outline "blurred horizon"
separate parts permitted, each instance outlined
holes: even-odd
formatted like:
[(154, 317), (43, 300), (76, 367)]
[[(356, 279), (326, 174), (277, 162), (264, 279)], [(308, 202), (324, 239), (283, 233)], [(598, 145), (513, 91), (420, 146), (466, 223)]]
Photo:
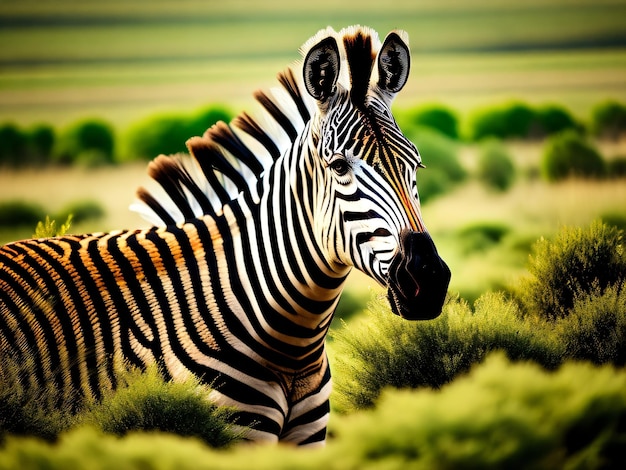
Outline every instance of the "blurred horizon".
[(235, 113), (251, 105), (254, 90), (273, 86), (276, 73), (300, 58), (298, 48), (319, 30), (329, 25), (337, 30), (356, 23), (372, 27), (383, 37), (395, 27), (408, 31), (412, 53), (412, 69), (408, 84), (395, 103), (400, 109), (434, 101), (464, 113), (481, 106), (514, 99), (537, 103), (558, 103), (583, 116), (596, 102), (608, 99), (626, 100), (626, 31), (623, 27), (626, 7), (624, 0), (533, 0), (525, 2), (479, 0), (469, 3), (457, 0), (393, 1), (383, 3), (366, 0), (337, 3), (324, 0), (309, 5), (278, 0), (251, 2), (114, 0), (107, 2), (64, 0), (52, 2), (0, 0), (0, 122), (14, 122), (21, 125), (44, 122), (60, 126), (84, 117), (103, 117), (120, 129), (145, 116), (159, 112), (190, 111), (212, 104), (226, 105)]

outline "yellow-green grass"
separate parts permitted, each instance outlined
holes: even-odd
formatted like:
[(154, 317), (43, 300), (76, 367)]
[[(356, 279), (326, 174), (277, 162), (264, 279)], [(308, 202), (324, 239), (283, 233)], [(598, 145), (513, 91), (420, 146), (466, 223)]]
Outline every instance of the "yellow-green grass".
[(471, 4), (451, 0), (418, 2), (401, 0), (390, 5), (376, 1), (342, 2), (297, 3), (275, 0), (268, 2), (140, 2), (87, 2), (65, 1), (52, 4), (30, 1), (0, 3), (0, 122), (10, 120), (26, 124), (44, 121), (60, 126), (81, 117), (94, 116), (110, 120), (121, 130), (137, 119), (159, 110), (187, 110), (220, 101), (236, 109), (250, 103), (252, 90), (272, 84), (275, 73), (299, 57), (298, 48), (313, 33), (329, 24), (337, 28), (356, 23), (369, 24), (383, 34), (396, 26), (409, 31), (413, 53), (412, 77), (397, 103), (399, 109), (428, 101), (439, 101), (465, 112), (475, 107), (514, 97), (533, 102), (558, 102), (585, 116), (596, 102), (609, 97), (625, 100), (626, 42), (621, 20), (626, 12), (626, 5), (621, 1), (561, 0), (523, 2), (480, 0)]

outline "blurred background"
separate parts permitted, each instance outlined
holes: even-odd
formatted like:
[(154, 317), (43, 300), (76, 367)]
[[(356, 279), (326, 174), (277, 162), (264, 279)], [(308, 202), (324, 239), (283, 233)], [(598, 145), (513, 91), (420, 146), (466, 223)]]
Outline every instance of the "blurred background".
[[(253, 106), (252, 91), (274, 85), (276, 73), (299, 58), (298, 48), (321, 28), (362, 24), (375, 28), (383, 38), (393, 28), (405, 29), (411, 38), (412, 64), (409, 82), (393, 104), (397, 121), (421, 151), (428, 169), (418, 176), (425, 220), (454, 272), (452, 288), (469, 299), (509, 281), (524, 267), (532, 241), (567, 224), (583, 224), (600, 217), (621, 225), (626, 219), (626, 197), (623, 173), (626, 88), (626, 3), (622, 0), (423, 0), (294, 2), (285, 0), (247, 1), (170, 1), (0, 0), (0, 243), (31, 236), (35, 223), (47, 214), (62, 222), (69, 213), (74, 214), (74, 231), (96, 231), (145, 225), (126, 209), (143, 180), (146, 161), (160, 153), (183, 151), (186, 138), (200, 134), (216, 120), (229, 118)], [(581, 155), (580, 146), (593, 155), (580, 164), (565, 163), (566, 170), (551, 170), (544, 154), (554, 148)], [(551, 141), (566, 132), (565, 143)]]

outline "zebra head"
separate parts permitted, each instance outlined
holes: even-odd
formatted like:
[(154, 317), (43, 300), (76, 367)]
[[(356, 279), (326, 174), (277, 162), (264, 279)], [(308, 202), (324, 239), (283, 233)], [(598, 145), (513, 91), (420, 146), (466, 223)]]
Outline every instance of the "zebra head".
[(402, 133), (392, 115), (390, 106), (396, 94), (403, 88), (409, 75), (410, 57), (406, 33), (399, 31), (391, 32), (381, 45), (375, 33), (369, 29), (357, 27), (335, 33), (331, 30), (322, 31), (304, 46), (306, 54), (303, 65), (304, 87), (317, 103), (317, 111), (311, 119), (311, 145), (318, 157), (320, 190), (317, 196), (317, 208), (323, 215), (315, 220), (315, 230), (331, 262), (358, 268), (388, 288), (388, 296), (393, 312), (408, 319), (427, 319), (436, 317), (441, 311), (450, 278), (450, 269), (439, 256), (422, 220), (416, 178), (416, 171), (423, 166), (418, 150)]

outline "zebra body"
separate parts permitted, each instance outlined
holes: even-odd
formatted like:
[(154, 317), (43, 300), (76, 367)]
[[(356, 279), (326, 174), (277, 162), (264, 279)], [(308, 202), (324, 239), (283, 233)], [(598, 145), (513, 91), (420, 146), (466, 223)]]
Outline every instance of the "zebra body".
[(403, 33), (391, 33), (382, 45), (373, 31), (355, 26), (338, 33), (327, 28), (303, 45), (302, 79), (291, 68), (278, 77), (283, 87), (269, 94), (257, 94), (265, 115), (253, 118), (244, 114), (229, 125), (222, 123), (187, 143), (192, 156), (159, 157), (150, 165), (153, 186), (139, 191), (140, 202), (134, 208), (161, 226), (152, 229), (24, 241), (10, 244), (0, 249), (0, 349), (3, 359), (36, 358), (20, 378), (24, 386), (35, 387), (53, 383), (63, 403), (79, 396), (98, 397), (101, 390), (115, 387), (115, 372), (122, 362), (144, 367), (156, 362), (167, 377), (178, 381), (192, 374), (213, 387), (212, 400), (235, 407), (237, 423), (251, 428), (247, 437), (256, 440), (280, 440), (302, 444), (316, 444), (324, 441), (329, 409), (330, 373), (323, 343), (348, 273), (355, 266), (388, 287), (393, 312), (409, 318), (430, 318), (440, 313), (450, 274), (426, 233), (420, 216), (415, 174), (422, 162), (416, 149), (400, 132), (388, 107), (408, 76), (409, 55)]

